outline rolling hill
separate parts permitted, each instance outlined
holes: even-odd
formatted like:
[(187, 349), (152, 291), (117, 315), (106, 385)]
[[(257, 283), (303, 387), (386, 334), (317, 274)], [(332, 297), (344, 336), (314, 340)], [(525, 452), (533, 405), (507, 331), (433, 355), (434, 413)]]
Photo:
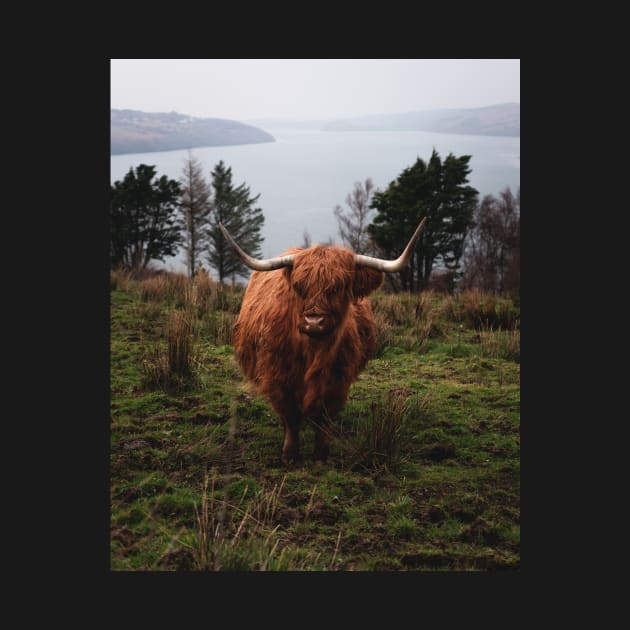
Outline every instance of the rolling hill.
[(122, 109), (111, 109), (111, 139), (110, 154), (138, 153), (174, 150), (210, 146), (250, 144), (276, 141), (272, 135), (256, 127), (232, 120), (216, 118), (199, 118), (173, 112), (167, 113), (149, 113), (136, 110)]
[(500, 136), (520, 136), (520, 103), (507, 103), (477, 108), (455, 109), (445, 109), (394, 114), (371, 115), (330, 121), (321, 127), (323, 131), (409, 131), (414, 130), (458, 134), (495, 135)]

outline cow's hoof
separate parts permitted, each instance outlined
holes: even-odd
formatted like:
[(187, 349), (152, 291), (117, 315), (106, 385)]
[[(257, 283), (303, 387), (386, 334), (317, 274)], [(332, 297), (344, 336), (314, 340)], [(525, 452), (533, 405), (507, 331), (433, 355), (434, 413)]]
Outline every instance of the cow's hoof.
[(302, 464), (303, 460), (302, 456), (298, 453), (283, 453), (281, 456), (281, 462), (286, 466), (292, 466)]
[(321, 447), (317, 448), (316, 449), (314, 454), (315, 460), (322, 462), (326, 462), (328, 458), (329, 454), (329, 449), (326, 445), (325, 447)]

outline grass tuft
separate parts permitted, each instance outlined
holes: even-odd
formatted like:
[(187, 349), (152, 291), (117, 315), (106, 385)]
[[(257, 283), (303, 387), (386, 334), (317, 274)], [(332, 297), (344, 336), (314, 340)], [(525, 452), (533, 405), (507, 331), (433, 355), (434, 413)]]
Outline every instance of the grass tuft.
[(305, 554), (283, 542), (281, 528), (276, 519), (280, 498), (287, 475), (270, 489), (263, 487), (247, 500), (248, 485), (237, 503), (215, 498), (215, 479), (208, 491), (209, 478), (206, 474), (203, 487), (200, 507), (195, 506), (197, 528), (191, 546), (196, 569), (203, 571), (257, 571), (310, 570), (323, 567), (319, 562), (319, 554)]
[(495, 329), (491, 326), (482, 326), (479, 332), (479, 336), (481, 355), (485, 357), (503, 359), (516, 362), (520, 362), (520, 330), (514, 325), (512, 329), (504, 330), (500, 328)]
[(193, 387), (198, 383), (198, 371), (197, 367), (198, 344), (194, 320), (188, 311), (175, 310), (171, 312), (167, 320), (165, 344), (159, 342), (154, 344), (146, 353), (143, 364), (144, 379), (143, 383), (145, 387), (167, 391), (179, 391)]
[(358, 409), (348, 410), (345, 414), (346, 419), (350, 416), (351, 430), (342, 434), (336, 430), (331, 437), (342, 453), (342, 457), (352, 470), (385, 471), (396, 471), (404, 459), (405, 426), (411, 418), (416, 422), (422, 422), (422, 418), (428, 414), (428, 399), (420, 399), (405, 388), (395, 388)]
[(477, 289), (470, 289), (445, 299), (444, 308), (448, 317), (454, 321), (478, 330), (487, 327), (510, 329), (520, 326), (520, 309), (514, 305), (513, 301), (507, 298), (503, 298)]

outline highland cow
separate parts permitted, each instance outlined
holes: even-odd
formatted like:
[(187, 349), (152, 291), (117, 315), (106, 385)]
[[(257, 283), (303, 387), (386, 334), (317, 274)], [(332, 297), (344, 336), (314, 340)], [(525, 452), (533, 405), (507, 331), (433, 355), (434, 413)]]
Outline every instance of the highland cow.
[(245, 375), (274, 408), (284, 429), (281, 457), (284, 464), (300, 460), (299, 431), (302, 420), (310, 421), (315, 431), (315, 459), (325, 460), (329, 453), (330, 421), (344, 406), (350, 387), (373, 354), (376, 346), (376, 331), (368, 295), (382, 284), (385, 272), (399, 271), (407, 264), (424, 223), (423, 219), (400, 257), (392, 261), (356, 254), (349, 250), (330, 246), (315, 245), (307, 249), (293, 248), (277, 258), (258, 260), (243, 252), (224, 227), (220, 226), (224, 236), (244, 263), (254, 270), (247, 288), (233, 333), (235, 355)]

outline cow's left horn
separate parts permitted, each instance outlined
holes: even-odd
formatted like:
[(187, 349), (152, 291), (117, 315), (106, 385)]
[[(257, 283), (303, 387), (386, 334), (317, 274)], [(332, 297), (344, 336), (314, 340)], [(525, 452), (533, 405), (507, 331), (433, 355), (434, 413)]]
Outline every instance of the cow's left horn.
[(284, 267), (293, 265), (293, 255), (289, 255), (267, 259), (258, 260), (250, 256), (243, 251), (233, 239), (221, 222), (219, 222), (219, 226), (223, 234), (228, 242), (245, 265), (254, 270), (259, 271), (269, 271)]
[(382, 271), (390, 273), (402, 270), (407, 264), (410, 258), (414, 246), (423, 228), (427, 218), (423, 218), (400, 257), (394, 260), (386, 260), (363, 255), (355, 254), (355, 263), (362, 266), (369, 267)]

